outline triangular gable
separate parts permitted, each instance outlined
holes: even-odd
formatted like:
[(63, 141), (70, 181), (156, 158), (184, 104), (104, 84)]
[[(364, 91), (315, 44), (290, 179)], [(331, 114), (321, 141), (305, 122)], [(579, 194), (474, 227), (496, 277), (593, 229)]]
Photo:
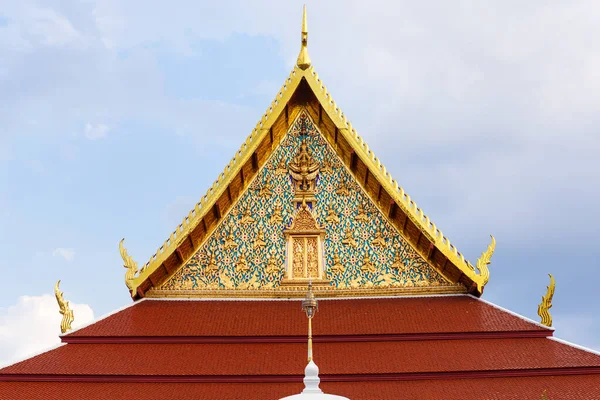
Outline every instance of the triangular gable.
[[(318, 129), (306, 110), (302, 110), (287, 133), (236, 203), (196, 253), (166, 283), (148, 292), (153, 296), (181, 296), (194, 295), (219, 296), (256, 295), (256, 290), (263, 291), (258, 295), (291, 296), (306, 288), (306, 279), (311, 279), (317, 290), (325, 290), (334, 295), (394, 293), (449, 293), (464, 292), (464, 287), (453, 283), (438, 272), (408, 242), (373, 201)], [(306, 165), (313, 165), (314, 187), (306, 182), (305, 192), (294, 184), (302, 185), (301, 175), (290, 175), (299, 157), (305, 157)], [(299, 192), (311, 194), (298, 198)]]
[(395, 224), (410, 243), (432, 265), (450, 281), (461, 284), (471, 293), (480, 295), (489, 277), (487, 266), (491, 252), (487, 252), (477, 264), (478, 271), (473, 267), (401, 188), (353, 128), (331, 97), (312, 67), (302, 70), (296, 66), (267, 111), (226, 168), (201, 200), (129, 284), (134, 298), (143, 297), (149, 289), (158, 287), (192, 257), (236, 201), (288, 130), (291, 123), (304, 106), (336, 153), (378, 205)]

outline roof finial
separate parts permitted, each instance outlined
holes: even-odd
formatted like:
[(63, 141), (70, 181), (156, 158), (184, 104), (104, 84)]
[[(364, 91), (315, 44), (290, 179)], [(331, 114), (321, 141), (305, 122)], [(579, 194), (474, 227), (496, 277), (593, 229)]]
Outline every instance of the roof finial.
[(549, 310), (552, 306), (552, 300), (555, 290), (555, 280), (552, 274), (548, 274), (550, 278), (550, 284), (547, 288), (547, 292), (545, 296), (542, 296), (542, 301), (538, 307), (538, 314), (541, 318), (541, 324), (550, 327), (552, 326), (552, 317)]
[(304, 5), (303, 12), (302, 24), (301, 41), (301, 49), (297, 61), (297, 65), (300, 69), (305, 70), (311, 65), (311, 61), (308, 52), (307, 47), (308, 35), (307, 22), (306, 5)]
[(64, 300), (63, 294), (64, 293), (60, 291), (59, 286), (61, 281), (59, 279), (55, 285), (55, 295), (57, 302), (59, 306), (59, 311), (62, 316), (61, 327), (61, 333), (64, 334), (71, 329), (71, 325), (74, 320), (74, 315), (72, 310), (69, 305), (69, 302)]

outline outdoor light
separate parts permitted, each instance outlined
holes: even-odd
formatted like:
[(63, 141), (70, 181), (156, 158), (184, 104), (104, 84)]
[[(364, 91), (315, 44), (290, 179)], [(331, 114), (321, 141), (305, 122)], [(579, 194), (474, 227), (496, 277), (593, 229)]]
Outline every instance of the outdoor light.
[(308, 362), (312, 361), (313, 357), (312, 348), (312, 320), (318, 308), (318, 303), (312, 290), (312, 281), (309, 281), (308, 287), (308, 291), (305, 298), (302, 302), (302, 309), (306, 314), (308, 318)]

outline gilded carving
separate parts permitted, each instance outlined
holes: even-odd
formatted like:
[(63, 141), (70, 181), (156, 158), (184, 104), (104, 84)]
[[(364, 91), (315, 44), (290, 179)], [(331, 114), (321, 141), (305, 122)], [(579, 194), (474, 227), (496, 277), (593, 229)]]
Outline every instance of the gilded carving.
[(342, 244), (350, 246), (356, 248), (358, 245), (357, 241), (354, 238), (352, 229), (348, 228), (345, 232), (345, 236), (343, 240), (342, 239)]
[(59, 279), (55, 285), (55, 295), (57, 302), (59, 306), (59, 313), (63, 316), (61, 322), (61, 333), (63, 334), (70, 330), (71, 330), (71, 325), (74, 320), (74, 315), (72, 310), (69, 305), (69, 302), (64, 300), (63, 293), (59, 289), (60, 281)]
[(275, 169), (275, 174), (280, 175), (287, 174), (288, 170), (285, 160), (285, 159), (282, 158), (279, 163)]
[(138, 267), (136, 263), (123, 246), (124, 238), (120, 241), (119, 246), (120, 254), (124, 262), (124, 266), (127, 270), (125, 274), (125, 282), (128, 288), (131, 290), (133, 286), (133, 280), (138, 271)]
[(359, 204), (358, 207), (357, 214), (355, 218), (356, 221), (359, 222), (368, 222), (369, 220), (369, 218), (362, 204)]
[(336, 248), (336, 250), (333, 257), (333, 264), (330, 270), (333, 272), (338, 273), (342, 273), (346, 270), (342, 263), (339, 254), (339, 252)]
[(336, 189), (336, 194), (342, 196), (349, 196), (350, 193), (349, 192), (347, 185), (345, 181), (341, 181), (337, 190)]
[(205, 272), (210, 273), (212, 273), (218, 271), (218, 265), (217, 267), (216, 257), (213, 251), (210, 256), (209, 262), (205, 269)]
[(384, 237), (383, 237), (380, 229), (379, 228), (376, 232), (375, 237), (372, 242), (372, 246), (375, 247), (386, 247), (387, 243)]
[(550, 280), (550, 284), (547, 288), (546, 295), (542, 296), (542, 301), (538, 307), (538, 314), (541, 318), (541, 324), (550, 327), (552, 326), (552, 317), (549, 311), (552, 306), (552, 301), (555, 290), (555, 280), (552, 274), (549, 274)]
[(283, 221), (282, 212), (282, 208), (280, 204), (275, 204), (273, 213), (268, 221), (272, 224), (281, 224)]
[(239, 272), (243, 273), (249, 271), (248, 263), (246, 258), (245, 251), (241, 251), (238, 261), (236, 264), (236, 271)]
[(226, 237), (223, 248), (226, 250), (229, 250), (237, 248), (237, 244), (235, 240), (233, 222), (230, 227), (229, 231)]
[(369, 273), (370, 272), (376, 272), (376, 268), (370, 257), (368, 253), (365, 253), (362, 264), (361, 269), (361, 271)]
[[(184, 290), (240, 290), (244, 288), (268, 289), (272, 291), (286, 290), (298, 280), (302, 283), (310, 277), (322, 287), (329, 286), (329, 290), (358, 288), (375, 290), (379, 288), (414, 287), (424, 284), (426, 278), (430, 285), (452, 285), (430, 266), (406, 241), (390, 223), (360, 186), (316, 128), (307, 113), (301, 112), (290, 131), (279, 143), (265, 167), (256, 172), (254, 180), (246, 183), (246, 189), (210, 236), (205, 239), (195, 255), (155, 292), (166, 291), (174, 294)], [(295, 159), (294, 169), (304, 163), (307, 170), (319, 171), (312, 183), (291, 177), (289, 164)], [(306, 193), (298, 199), (295, 184), (301, 189), (310, 188), (313, 183), (313, 195)], [(357, 214), (365, 214), (367, 222), (356, 221)], [(261, 188), (264, 192), (271, 191), (271, 196), (260, 196)], [(299, 205), (303, 197), (308, 204)], [(370, 255), (365, 263), (365, 254)]]
[(259, 197), (269, 197), (272, 195), (272, 191), (271, 186), (269, 183), (266, 183), (266, 184), (260, 187), (258, 194)]
[(328, 224), (337, 224), (340, 222), (340, 218), (338, 216), (336, 212), (333, 204), (330, 204), (328, 211), (327, 217), (325, 219)]
[(480, 292), (482, 292), (483, 288), (487, 283), (489, 279), (489, 271), (488, 266), (491, 262), (491, 258), (495, 250), (496, 242), (494, 237), (490, 235), (491, 237), (491, 242), (487, 249), (483, 252), (481, 256), (477, 261), (477, 268), (479, 271), (481, 279), (478, 283), (478, 287)]
[(264, 229), (259, 227), (257, 235), (254, 241), (253, 247), (256, 249), (260, 248), (265, 247), (266, 243), (264, 240)]
[(401, 256), (400, 251), (396, 251), (394, 258), (393, 263), (391, 267), (396, 270), (400, 272), (405, 272), (407, 268)]
[(316, 180), (319, 170), (319, 163), (315, 161), (305, 140), (303, 140), (300, 145), (300, 150), (288, 165), (290, 174), (293, 180), (294, 189), (297, 196), (306, 193), (314, 194)]
[(281, 268), (278, 263), (277, 259), (274, 253), (274, 251), (269, 258), (265, 271), (267, 274), (272, 275), (278, 273), (281, 269)]
[(318, 261), (319, 256), (318, 252), (317, 237), (307, 237), (306, 240), (306, 252), (307, 274), (307, 278), (319, 278)]
[(255, 222), (255, 220), (252, 216), (251, 212), (249, 208), (247, 208), (244, 212), (240, 221), (241, 224), (250, 224)]

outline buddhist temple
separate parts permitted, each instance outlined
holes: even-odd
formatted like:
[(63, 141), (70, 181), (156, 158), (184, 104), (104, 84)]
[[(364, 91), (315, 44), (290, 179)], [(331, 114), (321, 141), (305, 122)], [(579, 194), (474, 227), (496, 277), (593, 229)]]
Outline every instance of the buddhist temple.
[(553, 279), (539, 309), (542, 324), (487, 302), (482, 296), (491, 274), (489, 265), (497, 243), (493, 237), (476, 262), (468, 262), (452, 243), (396, 182), (342, 113), (313, 67), (308, 50), (308, 30), (305, 10), (302, 21), (300, 52), (297, 62), (270, 106), (214, 183), (148, 262), (139, 266), (120, 241), (126, 289), (133, 303), (78, 330), (69, 329), (74, 316), (57, 283), (56, 295), (63, 318), (61, 345), (0, 370), (0, 399), (174, 399), (278, 399), (302, 393), (305, 375), (317, 373), (307, 366), (307, 317), (301, 308), (309, 286), (318, 304), (310, 318), (312, 325), (310, 365), (317, 364), (321, 391), (353, 400), (514, 399), (600, 399), (600, 354), (555, 338), (549, 310), (555, 285)]

